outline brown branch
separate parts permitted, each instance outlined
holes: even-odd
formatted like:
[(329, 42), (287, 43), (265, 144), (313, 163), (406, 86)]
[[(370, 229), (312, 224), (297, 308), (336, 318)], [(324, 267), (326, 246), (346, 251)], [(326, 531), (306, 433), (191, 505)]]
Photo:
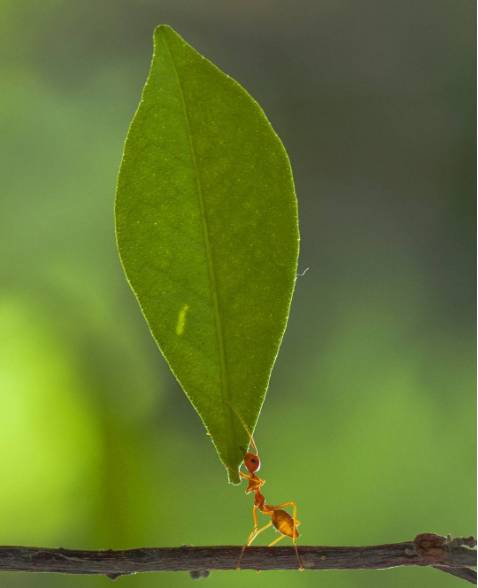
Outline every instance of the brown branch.
[(467, 580), (469, 582), (475, 584), (477, 583), (477, 575), (475, 570), (467, 567), (457, 568), (452, 568), (444, 566), (433, 566), (434, 568), (452, 575), (461, 579)]
[[(114, 579), (121, 576), (141, 572), (176, 571), (189, 571), (193, 577), (207, 576), (209, 570), (235, 570), (241, 551), (241, 546), (154, 548), (144, 548), (116, 551), (90, 551), (29, 547), (0, 547), (0, 571), (43, 572), (75, 574), (101, 574)], [(476, 565), (476, 542), (474, 538), (451, 539), (433, 534), (420, 534), (412, 541), (393, 544), (359, 547), (322, 547), (300, 546), (300, 554), (306, 570), (337, 569), (380, 569), (401, 566), (429, 566), (454, 575), (476, 584), (476, 575), (471, 568)], [(245, 552), (240, 569), (273, 570), (297, 569), (297, 559), (293, 547), (248, 547)]]

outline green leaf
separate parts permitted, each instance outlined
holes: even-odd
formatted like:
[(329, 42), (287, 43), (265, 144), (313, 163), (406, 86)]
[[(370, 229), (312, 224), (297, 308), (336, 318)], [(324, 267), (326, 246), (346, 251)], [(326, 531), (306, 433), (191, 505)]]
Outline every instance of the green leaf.
[(239, 483), (238, 470), (249, 438), (240, 419), (253, 431), (260, 411), (272, 368), (285, 329), (296, 276), (299, 238), (297, 208), (290, 165), (285, 149), (259, 106), (241, 86), (192, 48), (172, 28), (162, 25), (155, 30), (153, 59), (141, 101), (128, 133), (118, 182), (116, 206), (117, 241), (124, 269), (153, 335), (172, 370), (208, 430), (233, 483)]

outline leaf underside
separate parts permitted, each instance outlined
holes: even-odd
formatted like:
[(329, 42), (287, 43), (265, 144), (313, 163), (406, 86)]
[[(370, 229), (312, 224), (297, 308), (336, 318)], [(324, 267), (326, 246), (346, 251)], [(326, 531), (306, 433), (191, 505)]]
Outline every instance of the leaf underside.
[(282, 145), (260, 107), (241, 86), (192, 48), (172, 28), (162, 25), (155, 30), (153, 59), (140, 104), (128, 132), (118, 182), (116, 204), (117, 241), (124, 270), (154, 337), (175, 376), (205, 424), (232, 483), (239, 483), (238, 469), (249, 439), (240, 418), (252, 432), (256, 423), (287, 320), (296, 275), (299, 240), (297, 206), (289, 160)]

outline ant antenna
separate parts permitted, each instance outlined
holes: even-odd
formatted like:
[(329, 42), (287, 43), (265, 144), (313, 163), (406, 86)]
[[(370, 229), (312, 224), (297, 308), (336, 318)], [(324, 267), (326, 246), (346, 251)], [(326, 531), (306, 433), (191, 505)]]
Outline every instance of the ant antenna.
[(249, 446), (252, 446), (256, 453), (257, 454), (259, 453), (252, 434), (241, 415), (229, 400), (225, 400), (235, 414), (238, 419), (240, 422), (243, 428), (249, 437)]

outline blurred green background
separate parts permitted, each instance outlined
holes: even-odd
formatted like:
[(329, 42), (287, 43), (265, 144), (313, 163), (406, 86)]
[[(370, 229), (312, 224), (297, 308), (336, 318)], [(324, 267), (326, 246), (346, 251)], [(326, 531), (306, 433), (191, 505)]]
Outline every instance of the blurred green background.
[[(256, 433), (269, 502), (298, 501), (303, 544), (367, 544), (407, 540), (424, 531), (469, 535), (475, 531), (475, 252), (475, 5), (469, 0), (306, 0), (137, 0), (19, 2), (2, 0), (0, 27), (1, 76), (0, 127), (2, 193), (0, 201), (1, 284), (0, 309), (0, 543), (87, 548), (122, 548), (147, 545), (242, 544), (251, 528), (251, 500), (240, 487), (227, 486), (225, 472), (195, 413), (174, 381), (153, 342), (120, 269), (114, 241), (113, 206), (115, 181), (125, 135), (150, 64), (153, 26), (166, 22), (242, 84), (260, 101), (288, 149), (295, 172), (302, 227), (301, 269), (310, 268), (298, 281), (290, 321)], [(332, 572), (214, 573), (204, 582), (209, 586), (441, 587), (462, 585), (460, 581), (430, 569), (397, 569), (384, 572)], [(108, 579), (3, 574), (0, 583), (9, 588), (110, 586)], [(122, 587), (192, 586), (188, 574), (122, 577)]]

